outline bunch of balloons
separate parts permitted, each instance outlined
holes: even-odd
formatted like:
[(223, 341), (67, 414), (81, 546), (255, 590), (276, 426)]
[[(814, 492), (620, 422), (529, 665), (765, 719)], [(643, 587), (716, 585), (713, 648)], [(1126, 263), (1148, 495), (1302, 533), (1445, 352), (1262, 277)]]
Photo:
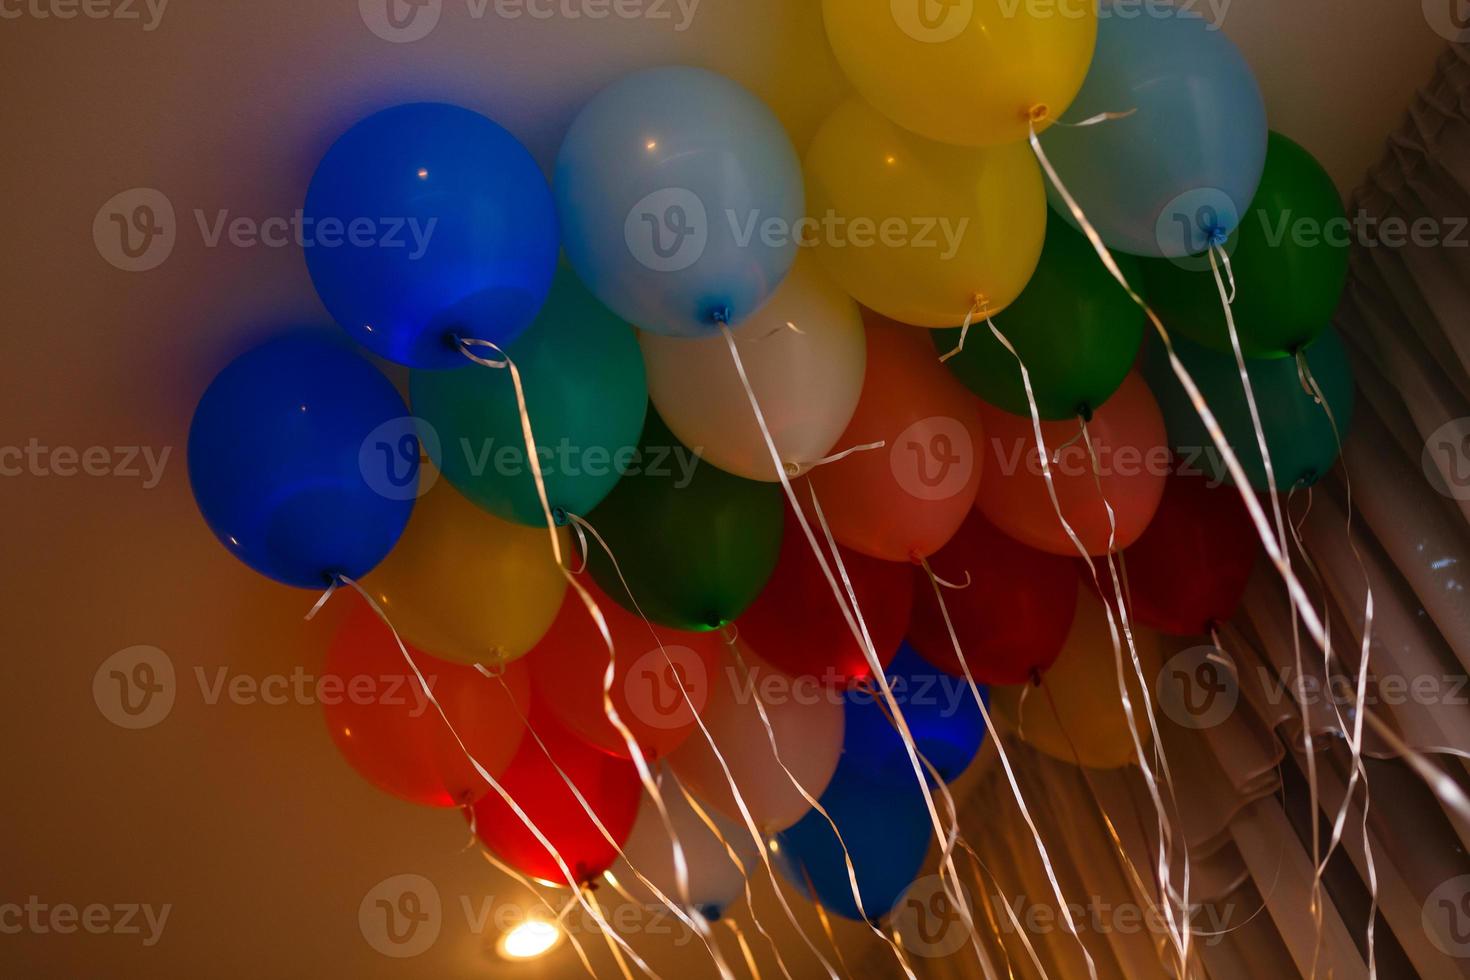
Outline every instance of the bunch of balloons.
[[(801, 157), (770, 110), (734, 81), (695, 67), (654, 68), (615, 81), (584, 106), (564, 139), (550, 184), (528, 152), (496, 122), (468, 109), (429, 102), (395, 106), (361, 120), (328, 147), (306, 193), (305, 215), (349, 230), (339, 248), (313, 242), (305, 261), (326, 312), (366, 351), (407, 368), (407, 396), (345, 340), (304, 329), (275, 338), (228, 363), (201, 397), (188, 438), (190, 482), (208, 527), (248, 567), (298, 589), (356, 585), (365, 596), (332, 645), (326, 669), (351, 695), (325, 711), (335, 745), (372, 784), (413, 803), (466, 808), (484, 845), (526, 876), (578, 885), (625, 864), (667, 895), (677, 890), (668, 826), (690, 854), (687, 900), (712, 919), (738, 898), (758, 845), (792, 881), (839, 915), (880, 919), (918, 875), (933, 836), (923, 788), (958, 778), (981, 748), (987, 699), (1038, 749), (1086, 766), (1126, 766), (1136, 751), (1120, 709), (1104, 605), (1121, 602), (1089, 559), (1123, 555), (1141, 658), (1157, 664), (1168, 635), (1196, 636), (1235, 613), (1258, 550), (1240, 495), (1270, 489), (1235, 356), (1244, 357), (1277, 490), (1313, 483), (1331, 467), (1351, 417), (1352, 375), (1329, 323), (1346, 279), (1346, 248), (1317, 231), (1343, 215), (1336, 189), (1308, 152), (1268, 127), (1261, 93), (1237, 49), (1201, 20), (1164, 6), (1143, 17), (1099, 16), (1091, 3), (1032, 11), (989, 0), (950, 6), (936, 24), (882, 0), (823, 0), (828, 38), (856, 93), (832, 110)], [(1160, 315), (1251, 479), (1236, 488), (1135, 302), (1102, 264), (1084, 229), (1108, 244), (1124, 277)], [(421, 253), (350, 231), (378, 218), (432, 229)]]

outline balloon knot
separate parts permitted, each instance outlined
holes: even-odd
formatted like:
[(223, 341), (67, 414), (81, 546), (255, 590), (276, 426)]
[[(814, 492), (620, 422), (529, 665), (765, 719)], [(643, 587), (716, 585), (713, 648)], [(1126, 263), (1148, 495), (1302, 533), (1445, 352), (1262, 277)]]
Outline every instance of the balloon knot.
[(709, 318), (715, 325), (727, 326), (731, 323), (732, 312), (729, 306), (720, 306), (712, 309), (709, 313)]
[(1040, 123), (1046, 120), (1050, 114), (1049, 106), (1045, 103), (1037, 103), (1032, 105), (1024, 111), (1023, 116), (1033, 123)]
[(1209, 230), (1208, 235), (1209, 245), (1212, 247), (1223, 247), (1228, 240), (1228, 232), (1222, 227), (1216, 226)]
[(1082, 403), (1077, 408), (1077, 416), (1085, 423), (1092, 423), (1094, 416), (1092, 408), (1086, 403)]
[(551, 512), (554, 523), (559, 527), (566, 527), (570, 522), (570, 516), (568, 511), (562, 507), (554, 507)]
[(1029, 678), (1032, 685), (1038, 688), (1042, 686), (1042, 674), (1038, 668), (1033, 667), (1029, 673)]

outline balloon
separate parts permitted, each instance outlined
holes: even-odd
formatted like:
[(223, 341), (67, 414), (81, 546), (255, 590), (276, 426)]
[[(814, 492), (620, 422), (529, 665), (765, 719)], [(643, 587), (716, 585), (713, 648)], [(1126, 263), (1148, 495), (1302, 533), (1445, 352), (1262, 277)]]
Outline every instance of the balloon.
[[(1311, 342), (1328, 327), (1344, 290), (1348, 272), (1350, 225), (1334, 182), (1310, 153), (1284, 136), (1273, 132), (1269, 139), (1264, 174), (1249, 211), (1226, 247), (1237, 288), (1232, 309), (1244, 355), (1255, 358), (1284, 357)], [(1143, 284), (1150, 303), (1172, 330), (1213, 349), (1233, 354), (1216, 280), (1207, 263), (1143, 262)]]
[(650, 411), (641, 443), (641, 456), (608, 498), (589, 517), (607, 542), (629, 584), (625, 590), (617, 569), (597, 545), (592, 547), (589, 567), (603, 591), (635, 612), (632, 600), (655, 622), (686, 631), (713, 631), (736, 619), (757, 596), (775, 567), (781, 544), (781, 491), (772, 485), (743, 480), (706, 464), (674, 438), (656, 412)]
[(454, 338), (481, 338), (504, 346), (531, 323), (549, 290), (558, 252), (557, 222), (551, 193), (537, 163), (516, 139), (490, 119), (466, 109), (446, 104), (414, 103), (386, 109), (361, 120), (335, 142), (318, 165), (307, 192), (302, 221), (312, 236), (305, 249), (308, 270), (324, 306), (351, 336), (382, 357), (411, 367), (445, 369), (468, 366)]
[[(763, 591), (737, 622), (742, 637), (764, 660), (795, 677), (815, 677), (827, 684), (841, 686), (873, 676), (862, 647), (853, 637), (829, 584), (793, 511), (787, 507), (779, 563)], [(880, 664), (887, 664), (899, 647), (910, 618), (909, 565), (872, 558), (839, 546), (839, 551)], [(846, 594), (839, 572), (823, 544), (831, 570)], [(813, 525), (820, 544), (822, 533)]]
[(465, 749), (494, 777), (504, 772), (521, 743), (525, 726), (514, 708), (528, 697), (529, 683), (525, 669), (511, 664), (501, 676), (505, 685), (464, 666), (452, 664), (410, 648), (411, 656), (466, 747), (462, 749), (427, 696), (389, 631), (365, 603), (358, 603), (340, 628), (329, 649), (318, 692), (328, 730), (336, 747), (355, 770), (378, 788), (409, 802), (438, 807), (463, 806), (491, 791), (465, 754)]
[(1229, 620), (1237, 610), (1261, 548), (1257, 532), (1236, 490), (1216, 485), (1201, 475), (1175, 472), (1167, 481), (1161, 504), (1147, 531), (1126, 551), (1131, 621), (1172, 635), (1195, 636), (1208, 632), (1211, 625)]
[(825, 908), (848, 919), (863, 920), (853, 896), (843, 846), (852, 861), (863, 908), (870, 920), (877, 921), (896, 905), (921, 871), (933, 832), (927, 809), (916, 783), (892, 787), (855, 776), (833, 782), (819, 800), (841, 833), (840, 843), (827, 818), (813, 809), (801, 821), (778, 836), (772, 850), (785, 877), (807, 895), (815, 895)]
[(934, 553), (953, 536), (969, 511), (981, 480), (983, 435), (978, 401), (944, 369), (925, 333), (877, 319), (869, 320), (867, 332), (868, 357), (862, 397), (851, 422), (837, 445), (848, 448), (882, 441), (884, 448), (861, 452), (813, 470), (808, 478), (815, 489), (836, 540), (854, 550), (887, 561), (907, 561)]
[(741, 645), (742, 656), (750, 674), (745, 675), (735, 663), (720, 673), (702, 717), (711, 739), (697, 733), (669, 757), (668, 764), (681, 781), (705, 801), (732, 819), (741, 819), (740, 812), (710, 741), (718, 748), (758, 828), (765, 832), (779, 831), (797, 823), (810, 808), (779, 763), (755, 703), (757, 698), (766, 709), (781, 759), (811, 797), (819, 797), (832, 779), (843, 747), (843, 711), (841, 698), (814, 681), (794, 681), (760, 660)]
[(864, 305), (897, 321), (928, 327), (951, 327), (961, 322), (982, 296), (988, 312), (997, 313), (1014, 301), (1030, 278), (1042, 250), (1046, 219), (1044, 189), (1038, 164), (1025, 143), (976, 149), (934, 143), (904, 131), (859, 100), (851, 98), (834, 109), (814, 137), (805, 160), (809, 217), (804, 237), (814, 238), (817, 257), (842, 288)]
[[(800, 473), (832, 450), (855, 410), (862, 387), (866, 353), (860, 312), (855, 303), (832, 282), (809, 255), (802, 254), (772, 298), (734, 334), (744, 366), (780, 456)], [(723, 336), (695, 339), (677, 338), (644, 332), (640, 336), (653, 403), (678, 438), (712, 464), (745, 479), (775, 481), (778, 476)]]
[[(1284, 492), (1299, 484), (1311, 486), (1331, 469), (1340, 451), (1326, 412), (1302, 386), (1295, 358), (1246, 361), (1278, 488)], [(1174, 338), (1175, 349), (1209, 405), (1254, 489), (1265, 491), (1269, 485), (1235, 356), (1212, 351), (1180, 338)], [(1221, 456), (1171, 368), (1160, 342), (1146, 344), (1144, 371), (1156, 395), (1168, 426), (1169, 441), (1186, 465), (1201, 470), (1213, 480), (1232, 482)], [(1348, 435), (1354, 403), (1354, 384), (1345, 349), (1334, 331), (1328, 330), (1305, 350), (1306, 360), (1323, 391), (1344, 440)]]
[[(961, 776), (977, 754), (986, 734), (985, 722), (967, 682), (950, 675), (930, 664), (906, 643), (886, 670), (891, 690), (903, 714), (919, 753), (947, 783)], [(881, 784), (912, 788), (915, 783), (912, 764), (881, 692), (874, 686), (846, 692), (844, 751), (835, 782), (842, 780), (849, 767), (856, 768), (865, 778)], [(978, 686), (988, 706), (988, 687)]]
[[(1048, 452), (1052, 455), (1051, 471), (1062, 513), (1091, 555), (1106, 555), (1110, 541), (1109, 504), (1116, 520), (1115, 549), (1127, 548), (1146, 530), (1157, 508), (1170, 464), (1164, 420), (1149, 388), (1136, 372), (1129, 375), (1116, 393), (1086, 423), (1098, 458), (1101, 494), (1089, 451), (1079, 437), (1079, 422), (1043, 422), (1042, 428)], [(987, 405), (981, 412), (995, 466), (981, 486), (976, 506), (995, 527), (1030, 547), (1058, 555), (1077, 555), (1077, 548), (1066, 533), (1046, 487), (1031, 421)]]
[[(418, 450), (402, 399), (386, 377), (348, 347), (303, 330), (272, 339), (235, 359), (216, 376), (199, 401), (189, 431), (188, 465), (191, 488), (202, 516), (221, 543), (251, 568), (286, 585), (324, 590), (340, 573), (355, 578), (367, 573), (392, 549), (408, 521), (418, 480)], [(385, 474), (378, 450), (394, 442), (407, 446), (402, 474), (390, 457)]]
[[(680, 745), (695, 728), (695, 712), (704, 708), (715, 673), (723, 667), (726, 646), (717, 634), (658, 631), (657, 641), (643, 620), (619, 607), (589, 580), (582, 583), (601, 609), (613, 641), (617, 665), (610, 694), (620, 719), (631, 730), (646, 758), (663, 757)], [(527, 658), (538, 702), (561, 724), (583, 740), (613, 755), (630, 758), (626, 742), (604, 713), (603, 681), (608, 662), (606, 643), (580, 596), (569, 589), (554, 623)]]
[[(1110, 398), (1134, 364), (1144, 337), (1145, 315), (1102, 265), (1089, 242), (1064, 221), (1050, 220), (1040, 263), (1023, 293), (996, 323), (1027, 367), (1040, 414), (1046, 420), (1070, 419), (1100, 406)], [(963, 349), (946, 363), (956, 377), (989, 404), (1029, 419), (1029, 405), (1017, 360), (994, 336), (983, 321), (970, 330)], [(960, 343), (960, 330), (944, 330), (934, 338), (939, 349), (952, 350)], [(1131, 257), (1121, 254), (1116, 257), (1129, 282), (1138, 282), (1137, 265)]]
[[(720, 830), (717, 837), (692, 808), (673, 778), (660, 778), (660, 791), (686, 859), (690, 904), (709, 920), (718, 920), (744, 893), (746, 877), (731, 859), (724, 843), (732, 845), (748, 873), (756, 868), (759, 858), (746, 828), (705, 807), (705, 813)], [(617, 881), (638, 901), (652, 908), (662, 908), (662, 902), (632, 873), (635, 868), (669, 898), (677, 902), (680, 896), (671, 842), (651, 798), (644, 794), (632, 832), (623, 848), (626, 860), (620, 859), (611, 870)]]
[[(604, 499), (621, 477), (620, 465), (632, 457), (645, 419), (647, 396), (643, 365), (633, 331), (589, 295), (568, 267), (560, 268), (550, 298), (532, 327), (505, 350), (520, 370), (550, 505), (575, 514), (586, 514)], [(471, 500), (500, 518), (544, 528), (545, 516), (526, 455), (518, 405), (510, 377), (482, 371), (414, 371), (410, 392), (415, 413), (433, 428), (443, 449), (443, 474)]]
[[(554, 847), (579, 883), (586, 884), (601, 875), (617, 858), (617, 850), (609, 843), (567, 785), (569, 779), (619, 846), (628, 839), (637, 815), (642, 786), (633, 763), (612, 757), (581, 741), (546, 716), (544, 711), (533, 699), (527, 718), (545, 748), (529, 732), (498, 782)], [(550, 852), (542, 845), (497, 792), (491, 790), (474, 805), (472, 822), (476, 835), (500, 859), (522, 873), (551, 884), (565, 885), (567, 880)]]
[[(1103, 112), (1133, 111), (1132, 115), (1085, 128), (1053, 127), (1042, 138), (1044, 150), (1084, 213), (1108, 245), (1139, 256), (1180, 257), (1199, 253), (1237, 228), (1260, 183), (1266, 153), (1267, 129), (1263, 97), (1246, 61), (1227, 36), (1205, 20), (1174, 8), (1127, 16), (1127, 0), (1113, 0), (1102, 12), (1095, 55), (1085, 83), (1064, 119), (1073, 123)], [(1052, 191), (1052, 207), (1070, 222), (1070, 211)]]
[[(1062, 655), (1041, 680), (1045, 690), (1031, 690), (1022, 704), (1023, 687), (998, 687), (993, 689), (995, 709), (1028, 744), (1059, 760), (1098, 769), (1117, 769), (1135, 762), (1136, 752), (1118, 688), (1117, 667), (1104, 607), (1091, 590), (1082, 589), (1079, 593), (1075, 622)], [(1153, 686), (1169, 653), (1163, 636), (1136, 623), (1132, 631), (1145, 679)], [(1152, 738), (1136, 673), (1126, 644), (1122, 651), (1124, 674), (1141, 741), (1147, 750)]]
[(1093, 3), (1061, 4), (1037, 11), (1000, 0), (940, 4), (937, 17), (926, 0), (822, 0), (828, 38), (842, 68), (866, 100), (899, 125), (934, 140), (971, 146), (1015, 143), (1028, 137), (1028, 119), (1036, 119), (1038, 129), (1061, 114), (1081, 89), (1097, 38), (1097, 14)]
[(765, 105), (735, 82), (711, 72), (693, 67), (664, 67), (634, 73), (605, 88), (578, 114), (565, 138), (556, 165), (554, 184), (568, 258), (598, 298), (623, 318), (645, 330), (672, 336), (705, 336), (717, 331), (716, 316), (726, 315), (731, 326), (745, 320), (760, 307), (780, 283), (795, 259), (797, 222), (804, 210), (799, 160), (783, 128)]
[(447, 482), (437, 484), (420, 500), (399, 546), (364, 583), (405, 637), (447, 659), (464, 664), (501, 664), (522, 656), (540, 640), (555, 619), (567, 584), (556, 564), (546, 532), (501, 521), (473, 505)]
[[(954, 538), (929, 560), (932, 570), (942, 580), (968, 587), (944, 590), (946, 608), (972, 676), (977, 682), (991, 684), (1022, 684), (1048, 669), (1060, 653), (1072, 623), (1078, 588), (1076, 569), (1066, 558), (1029, 548), (997, 530), (979, 512), (972, 512)], [(928, 575), (916, 568), (912, 574), (914, 612), (907, 640), (925, 659), (953, 676), (965, 675)]]

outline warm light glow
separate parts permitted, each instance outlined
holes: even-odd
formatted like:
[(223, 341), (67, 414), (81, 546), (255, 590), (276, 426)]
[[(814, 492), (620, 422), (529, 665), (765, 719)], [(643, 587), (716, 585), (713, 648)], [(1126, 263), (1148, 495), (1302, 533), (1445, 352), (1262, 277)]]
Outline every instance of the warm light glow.
[(420, 168), (417, 172), (417, 176), (421, 179), (427, 179), (429, 171), (425, 168)]
[(649, 140), (646, 144), (646, 150), (653, 151), (657, 149), (658, 144), (656, 140)]
[(554, 923), (532, 919), (516, 925), (500, 937), (496, 948), (503, 958), (514, 960), (529, 960), (545, 955), (561, 943), (563, 934), (559, 926)]
[(894, 165), (896, 162), (896, 157), (892, 155), (887, 155), (885, 160), (888, 165)]

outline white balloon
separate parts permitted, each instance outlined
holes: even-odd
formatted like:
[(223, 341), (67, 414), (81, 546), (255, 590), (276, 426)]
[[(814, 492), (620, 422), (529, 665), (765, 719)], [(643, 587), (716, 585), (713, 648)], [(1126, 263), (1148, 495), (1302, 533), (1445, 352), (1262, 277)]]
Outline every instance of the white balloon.
[[(662, 778), (660, 790), (687, 862), (690, 905), (710, 918), (721, 915), (744, 895), (744, 877), (721, 841), (689, 805), (675, 778)], [(631, 836), (623, 846), (624, 856), (611, 870), (619, 883), (638, 901), (652, 907), (663, 907), (653, 892), (640, 881), (630, 868), (636, 869), (673, 902), (680, 900), (671, 842), (651, 798), (645, 792)], [(733, 822), (709, 806), (703, 809), (736, 852), (748, 874), (759, 862), (749, 831), (741, 823)]]
[[(866, 351), (860, 308), (823, 271), (805, 248), (776, 294), (733, 334), (740, 356), (782, 459), (803, 471), (832, 451), (856, 409), (864, 378)], [(675, 436), (713, 465), (739, 476), (768, 483), (779, 479), (723, 336), (688, 339), (640, 331), (650, 396), (656, 408)]]
[[(759, 660), (742, 644), (739, 648), (750, 673), (748, 680), (733, 662), (713, 680), (702, 719), (731, 772), (734, 782), (760, 830), (768, 834), (794, 826), (811, 808), (781, 766), (782, 761), (810, 797), (818, 799), (831, 780), (841, 754), (845, 724), (842, 697), (813, 678), (792, 678)], [(715, 753), (702, 733), (696, 732), (666, 760), (680, 780), (706, 802), (736, 821), (741, 814)], [(780, 757), (772, 752), (771, 741), (756, 703), (764, 706)]]

